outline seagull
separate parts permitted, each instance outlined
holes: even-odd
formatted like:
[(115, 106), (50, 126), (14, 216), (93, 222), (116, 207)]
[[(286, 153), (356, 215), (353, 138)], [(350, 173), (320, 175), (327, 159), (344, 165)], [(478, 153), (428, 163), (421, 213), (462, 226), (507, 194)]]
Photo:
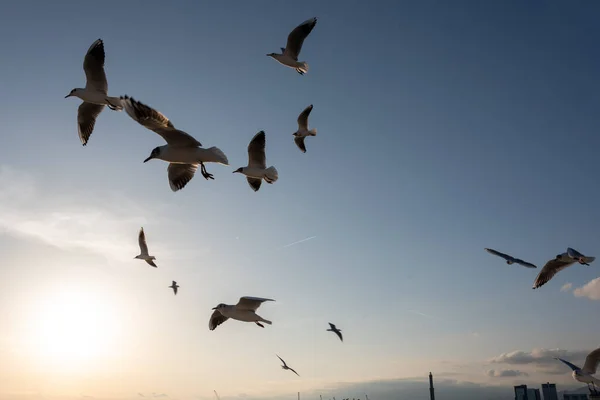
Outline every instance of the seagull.
[(149, 157), (145, 159), (144, 163), (152, 159), (159, 159), (170, 163), (168, 167), (168, 176), (170, 188), (174, 192), (183, 189), (194, 176), (200, 164), (201, 172), (205, 179), (214, 179), (212, 174), (207, 173), (204, 162), (212, 162), (229, 165), (226, 155), (217, 147), (211, 147), (207, 149), (201, 148), (202, 144), (186, 132), (176, 129), (168, 118), (156, 110), (126, 95), (120, 97), (123, 106), (130, 117), (148, 129), (158, 134), (168, 143), (153, 149)]
[(266, 168), (265, 141), (265, 132), (260, 130), (253, 138), (248, 146), (248, 166), (239, 168), (232, 173), (241, 173), (247, 176), (247, 180), (250, 186), (254, 191), (258, 191), (261, 185), (263, 177), (267, 183), (271, 184), (278, 180), (278, 172), (274, 166)]
[(174, 292), (174, 295), (177, 295), (177, 290), (178, 292), (179, 285), (177, 285), (176, 281), (172, 281), (172, 285), (168, 287), (171, 288), (172, 288)]
[(553, 357), (562, 362), (568, 366), (573, 370), (572, 375), (574, 379), (579, 382), (586, 383), (590, 389), (590, 383), (596, 392), (596, 384), (600, 385), (600, 380), (592, 375), (596, 373), (598, 365), (600, 361), (600, 348), (597, 348), (587, 355), (583, 368), (579, 368), (579, 367), (563, 359), (557, 357)]
[(264, 329), (264, 326), (259, 322), (263, 322), (271, 325), (272, 322), (264, 319), (256, 314), (255, 312), (262, 303), (266, 301), (276, 301), (272, 299), (246, 296), (240, 298), (236, 305), (228, 305), (222, 303), (212, 309), (215, 310), (211, 316), (209, 323), (209, 328), (211, 331), (223, 323), (230, 318), (240, 321), (247, 322), (253, 322)]
[(537, 266), (528, 262), (526, 262), (522, 260), (500, 252), (492, 249), (486, 248), (485, 249), (486, 251), (492, 254), (500, 257), (505, 259), (507, 264), (512, 265), (510, 264), (516, 263), (528, 268), (537, 268)]
[(287, 366), (286, 362), (280, 357), (276, 354), (276, 356), (280, 359), (283, 364), (281, 367), (285, 370), (289, 370), (293, 372), (298, 376), (300, 376), (295, 370)]
[(140, 230), (138, 239), (141, 252), (142, 253), (134, 258), (135, 259), (140, 259), (144, 260), (150, 265), (153, 267), (157, 268), (157, 265), (152, 261), (156, 259), (154, 256), (149, 255), (144, 231), (142, 226)]
[(568, 248), (566, 252), (558, 255), (553, 259), (547, 262), (538, 275), (535, 280), (532, 288), (535, 289), (541, 287), (556, 275), (560, 271), (572, 265), (576, 262), (583, 265), (589, 266), (595, 259), (595, 257), (587, 257), (572, 248)]
[(108, 97), (108, 85), (106, 75), (104, 70), (105, 56), (104, 45), (102, 39), (97, 39), (89, 48), (84, 59), (83, 67), (86, 77), (86, 84), (85, 88), (74, 88), (65, 98), (74, 96), (80, 98), (84, 102), (79, 106), (77, 119), (79, 137), (83, 146), (86, 145), (93, 131), (95, 124), (97, 118), (106, 106), (115, 111), (121, 111), (120, 99), (116, 97)]
[(299, 116), (297, 121), (298, 123), (298, 130), (293, 134), (295, 142), (299, 149), (304, 153), (306, 152), (306, 148), (304, 143), (305, 137), (310, 136), (316, 136), (318, 130), (314, 128), (309, 130), (308, 127), (308, 118), (314, 106), (311, 104), (303, 110), (303, 111)]
[(288, 36), (286, 48), (281, 48), (282, 54), (274, 53), (269, 53), (268, 56), (274, 59), (283, 65), (293, 68), (301, 75), (303, 75), (308, 72), (309, 66), (305, 61), (298, 62), (298, 57), (302, 48), (303, 43), (307, 36), (311, 33), (317, 22), (317, 18), (315, 17), (305, 21), (294, 29)]
[(343, 343), (343, 338), (342, 336), (341, 329), (336, 328), (335, 324), (329, 323), (330, 327), (331, 328), (326, 330), (329, 331), (330, 331), (335, 333), (340, 339)]

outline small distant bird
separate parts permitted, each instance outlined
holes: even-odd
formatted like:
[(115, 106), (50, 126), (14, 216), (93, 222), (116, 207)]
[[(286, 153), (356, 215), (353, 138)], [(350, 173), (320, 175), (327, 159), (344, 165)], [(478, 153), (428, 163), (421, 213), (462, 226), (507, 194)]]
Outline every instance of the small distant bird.
[(74, 88), (65, 98), (73, 96), (80, 98), (84, 102), (79, 106), (77, 120), (79, 137), (83, 146), (86, 145), (93, 131), (95, 124), (97, 118), (106, 106), (115, 111), (121, 111), (122, 107), (118, 97), (109, 97), (107, 79), (104, 69), (105, 57), (104, 45), (102, 39), (97, 39), (89, 48), (84, 59), (83, 67), (86, 77), (86, 84), (85, 88)]
[(121, 96), (121, 103), (130, 117), (143, 126), (161, 136), (168, 143), (153, 149), (149, 157), (145, 159), (144, 163), (152, 159), (159, 159), (170, 163), (168, 167), (168, 176), (170, 188), (174, 192), (183, 189), (194, 176), (200, 164), (201, 172), (205, 179), (214, 179), (212, 174), (207, 173), (204, 163), (211, 162), (230, 165), (226, 156), (218, 147), (202, 148), (200, 142), (184, 131), (176, 129), (170, 120), (158, 111), (128, 96)]
[(178, 292), (179, 285), (177, 285), (176, 281), (172, 281), (172, 285), (168, 287), (171, 288), (172, 288), (174, 292), (174, 295), (177, 295), (177, 290)]
[(510, 265), (514, 263), (519, 264), (525, 267), (530, 268), (537, 268), (537, 266), (528, 262), (526, 262), (522, 260), (500, 252), (492, 249), (486, 248), (485, 249), (486, 251), (492, 254), (500, 257), (506, 260), (506, 263)]
[(263, 178), (267, 183), (271, 184), (278, 180), (278, 172), (274, 166), (266, 168), (266, 157), (265, 150), (266, 140), (264, 131), (260, 131), (252, 139), (248, 146), (248, 166), (239, 168), (232, 173), (241, 173), (247, 176), (248, 183), (254, 191), (258, 191), (261, 185)]
[(138, 240), (140, 249), (140, 255), (136, 256), (135, 259), (139, 259), (144, 260), (150, 265), (153, 267), (157, 268), (157, 264), (156, 266), (153, 260), (157, 259), (153, 256), (149, 255), (148, 251), (148, 247), (146, 243), (146, 239), (144, 231), (142, 226), (139, 232)]
[(579, 367), (563, 359), (556, 357), (554, 358), (569, 366), (572, 370), (572, 376), (576, 381), (588, 384), (588, 390), (590, 385), (591, 384), (595, 392), (596, 390), (596, 384), (600, 385), (600, 380), (593, 376), (597, 371), (597, 368), (600, 361), (600, 348), (597, 348), (587, 355), (583, 368), (579, 368)]
[(298, 130), (293, 134), (294, 138), (294, 141), (300, 150), (304, 153), (306, 152), (306, 149), (304, 141), (307, 136), (316, 136), (318, 130), (314, 128), (309, 130), (308, 127), (308, 118), (314, 106), (311, 104), (303, 110), (303, 111), (299, 116), (297, 121), (298, 123)]
[(330, 331), (335, 333), (340, 339), (343, 343), (343, 338), (342, 336), (341, 329), (336, 328), (335, 324), (329, 323), (330, 327), (331, 328), (326, 330), (329, 331)]
[(284, 364), (280, 367), (285, 370), (289, 370), (293, 372), (298, 376), (300, 375), (293, 369), (287, 366), (286, 362), (280, 357), (277, 355), (276, 355), (281, 361)]
[(303, 61), (298, 63), (298, 57), (302, 48), (304, 41), (314, 28), (317, 22), (317, 18), (315, 17), (305, 21), (294, 29), (288, 36), (286, 47), (281, 49), (282, 53), (281, 54), (275, 53), (269, 53), (268, 56), (276, 60), (281, 64), (295, 69), (301, 75), (305, 74), (309, 69), (309, 65)]
[(538, 275), (535, 280), (532, 288), (535, 289), (541, 287), (554, 277), (559, 272), (577, 262), (580, 264), (588, 266), (595, 260), (595, 257), (587, 257), (572, 248), (568, 248), (566, 252), (558, 255), (553, 259), (547, 262)]
[(276, 301), (272, 299), (245, 296), (240, 298), (236, 305), (219, 304), (218, 306), (213, 308), (214, 311), (209, 321), (209, 328), (211, 331), (223, 323), (230, 318), (244, 322), (253, 322), (264, 329), (264, 326), (259, 322), (263, 322), (271, 325), (272, 322), (262, 318), (255, 313), (255, 312), (262, 303), (266, 301)]

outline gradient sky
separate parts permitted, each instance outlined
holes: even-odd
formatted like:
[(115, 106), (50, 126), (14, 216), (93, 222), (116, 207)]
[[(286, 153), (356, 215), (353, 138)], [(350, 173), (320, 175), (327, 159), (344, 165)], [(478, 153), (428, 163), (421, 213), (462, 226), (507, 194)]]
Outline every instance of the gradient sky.
[[(547, 360), (560, 353), (578, 363), (597, 345), (600, 263), (566, 269), (538, 291), (530, 289), (537, 271), (507, 264), (483, 251), (490, 246), (539, 265), (571, 246), (586, 254), (599, 256), (600, 191), (597, 184), (600, 119), (599, 2), (450, 1), (271, 1), (171, 2), (140, 0), (91, 2), (22, 0), (4, 4), (0, 13), (0, 103), (3, 141), (0, 151), (0, 399), (97, 398), (122, 399), (163, 394), (180, 399), (211, 399), (215, 388), (222, 398), (295, 398), (297, 391), (341, 398), (363, 396), (353, 385), (371, 381), (422, 381), (430, 370), (449, 383), (505, 387), (509, 398), (513, 383), (557, 382), (564, 387), (575, 385), (567, 368)], [(196, 176), (180, 193), (169, 190), (165, 161), (142, 162), (163, 140), (121, 113), (104, 110), (86, 147), (82, 147), (76, 131), (77, 98), (62, 99), (72, 88), (85, 86), (82, 57), (96, 38), (104, 39), (110, 96), (129, 95), (157, 109), (208, 147), (217, 146), (227, 153), (231, 166), (207, 165), (215, 181)], [(266, 130), (268, 164), (278, 167), (279, 180), (255, 193), (233, 169), (247, 164), (247, 143), (258, 130)], [(209, 332), (211, 308), (222, 302), (233, 304), (242, 295), (276, 298), (276, 302), (263, 305), (258, 313), (274, 323), (264, 329), (232, 320)], [(264, 56), (284, 46), (290, 29), (314, 15), (320, 19), (300, 53), (311, 69), (304, 77)], [(309, 122), (320, 133), (306, 141), (308, 152), (303, 155), (292, 142), (298, 114), (309, 104), (315, 104)], [(135, 259), (139, 226), (144, 226), (158, 270)], [(345, 333), (344, 344), (325, 330), (331, 321)], [(302, 376), (279, 369), (278, 353)], [(166, 287), (175, 279), (182, 286), (177, 297)], [(429, 396), (424, 385), (416, 400)]]

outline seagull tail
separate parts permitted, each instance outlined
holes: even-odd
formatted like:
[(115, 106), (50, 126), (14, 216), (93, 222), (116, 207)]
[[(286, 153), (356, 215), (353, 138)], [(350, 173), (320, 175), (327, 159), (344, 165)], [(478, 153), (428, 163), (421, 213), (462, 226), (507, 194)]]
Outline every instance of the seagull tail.
[(123, 109), (122, 100), (118, 97), (106, 97), (107, 106), (112, 110), (117, 111), (122, 111)]
[(268, 183), (273, 183), (278, 180), (278, 172), (277, 170), (273, 165), (265, 170), (265, 181)]
[(214, 162), (226, 165), (229, 165), (228, 159), (226, 155), (223, 152), (223, 151), (216, 147), (212, 147), (208, 149), (207, 149), (210, 153), (211, 156), (209, 160), (205, 160), (207, 161)]
[(313, 128), (308, 131), (309, 135), (314, 136), (316, 136), (317, 132), (317, 129), (315, 128)]
[(299, 62), (296, 68), (299, 72), (306, 73), (308, 72), (309, 68), (309, 66), (307, 62)]
[(272, 322), (268, 320), (262, 319), (261, 322), (263, 322), (269, 325), (272, 325)]

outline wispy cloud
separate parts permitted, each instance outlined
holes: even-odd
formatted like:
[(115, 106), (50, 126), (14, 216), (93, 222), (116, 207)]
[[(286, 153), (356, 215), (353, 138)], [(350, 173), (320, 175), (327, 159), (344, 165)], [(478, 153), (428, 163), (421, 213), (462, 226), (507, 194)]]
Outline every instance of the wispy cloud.
[(496, 378), (513, 377), (525, 376), (525, 377), (529, 376), (529, 374), (525, 372), (517, 370), (507, 369), (492, 369), (485, 372), (488, 377)]
[(312, 236), (301, 240), (282, 246), (282, 248), (286, 248), (294, 245), (308, 241), (313, 239), (317, 237), (318, 236)]
[(575, 289), (573, 293), (577, 297), (585, 297), (591, 300), (600, 300), (600, 278), (595, 278), (587, 283), (583, 286)]
[(563, 285), (560, 290), (561, 292), (565, 292), (571, 290), (572, 286), (572, 283), (567, 283)]
[(415, 310), (405, 310), (408, 312), (418, 315), (428, 318), (433, 319), (438, 319), (440, 318)]

